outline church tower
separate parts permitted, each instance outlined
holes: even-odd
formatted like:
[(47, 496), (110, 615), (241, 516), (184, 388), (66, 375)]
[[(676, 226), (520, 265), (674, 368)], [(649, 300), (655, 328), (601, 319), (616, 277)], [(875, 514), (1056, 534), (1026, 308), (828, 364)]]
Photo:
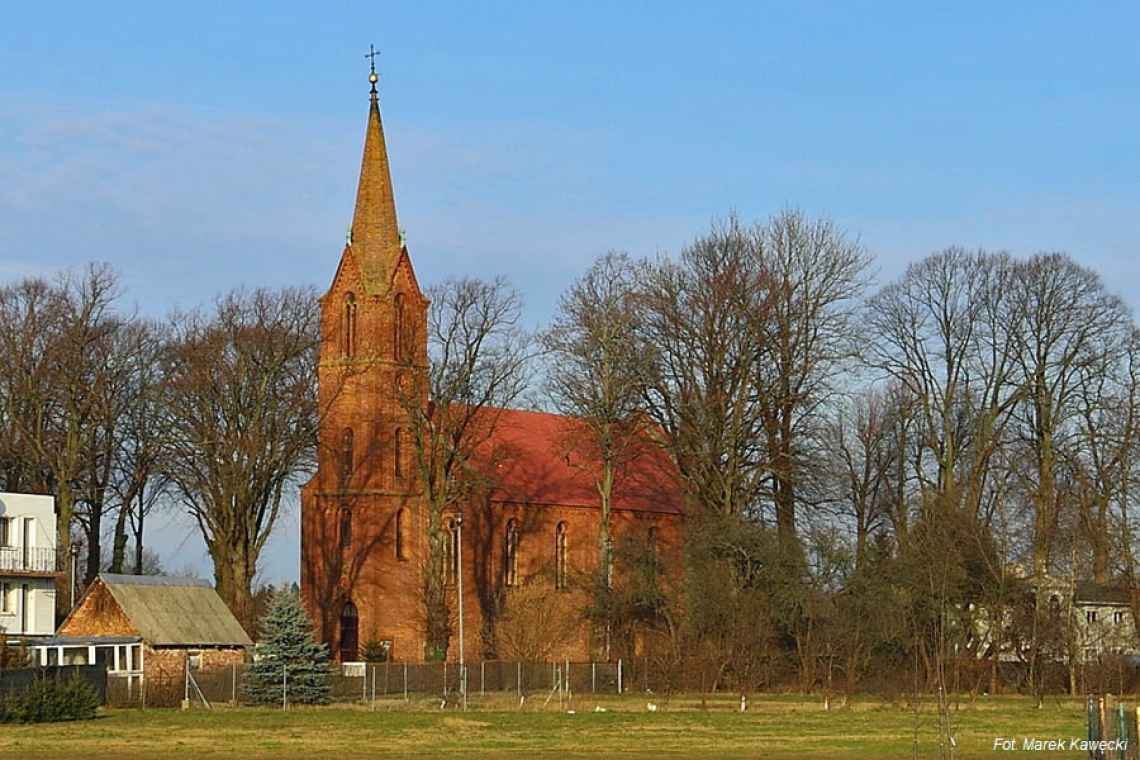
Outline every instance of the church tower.
[(319, 374), (320, 419), (317, 474), (302, 488), (301, 581), (303, 599), (334, 659), (356, 661), (366, 641), (386, 643), (400, 659), (417, 658), (422, 634), (404, 599), (414, 598), (420, 579), (418, 525), (423, 518), (408, 424), (408, 404), (426, 402), (426, 398), (408, 399), (409, 388), (423, 388), (423, 382), (409, 381), (408, 374), (426, 372), (426, 317), (428, 304), (418, 284), (398, 226), (389, 163), (378, 101), (377, 76), (373, 67), (368, 118), (351, 231), (328, 291), (321, 298)]

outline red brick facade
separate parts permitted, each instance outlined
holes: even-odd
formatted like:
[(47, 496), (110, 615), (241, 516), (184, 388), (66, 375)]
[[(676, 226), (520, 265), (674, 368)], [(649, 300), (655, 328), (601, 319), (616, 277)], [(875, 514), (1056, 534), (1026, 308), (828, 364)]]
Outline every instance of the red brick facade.
[[(398, 233), (382, 127), (374, 94), (368, 124), (352, 234), (328, 292), (321, 299), (320, 395), (323, 409), (317, 474), (302, 489), (301, 590), (322, 638), (336, 657), (356, 628), (357, 652), (370, 640), (390, 641), (393, 660), (418, 661), (424, 657), (425, 624), (421, 595), (421, 567), (426, 555), (426, 508), (413, 477), (412, 444), (397, 392), (399, 351), (416, 366), (428, 366), (424, 327), (428, 307)], [(553, 585), (556, 550), (561, 532), (570, 573), (590, 573), (596, 565), (599, 509), (586, 469), (565, 455), (560, 432), (571, 421), (544, 413), (505, 411), (498, 439), (510, 454), (487, 462), (500, 486), (464, 509), (463, 555), (465, 650), (470, 659), (485, 655), (485, 622), (505, 584), (540, 576)], [(669, 474), (653, 456), (649, 487), (616, 498), (612, 532), (619, 542), (624, 535), (648, 536), (651, 525), (664, 558), (678, 556), (681, 517), (679, 499)], [(517, 577), (508, 577), (505, 554), (510, 521), (518, 527)], [(586, 627), (562, 656), (582, 659), (590, 654), (591, 645)], [(581, 605), (580, 596), (566, 591), (567, 604)], [(411, 345), (399, 345), (403, 335), (421, 336)], [(454, 660), (458, 648), (454, 635), (448, 657)]]

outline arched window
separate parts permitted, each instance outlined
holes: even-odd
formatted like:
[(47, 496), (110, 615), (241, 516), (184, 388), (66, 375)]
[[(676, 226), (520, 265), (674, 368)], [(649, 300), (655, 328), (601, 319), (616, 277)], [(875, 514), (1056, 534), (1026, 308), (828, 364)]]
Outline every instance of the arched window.
[(341, 444), (341, 449), (340, 488), (343, 490), (347, 488), (352, 474), (354, 463), (354, 434), (352, 428), (347, 427), (342, 431)]
[(557, 589), (563, 589), (567, 588), (568, 571), (568, 546), (567, 527), (565, 522), (559, 522), (556, 527), (555, 536), (555, 585)]
[(394, 474), (397, 479), (403, 477), (403, 448), (402, 444), (403, 440), (403, 430), (397, 427), (394, 432), (393, 441)]
[(352, 536), (352, 517), (351, 510), (346, 507), (342, 507), (340, 511), (339, 530), (339, 545), (342, 550), (346, 550), (351, 546)]
[(408, 560), (406, 543), (407, 537), (407, 508), (402, 508), (397, 511), (395, 521), (395, 555), (398, 560)]
[(393, 353), (394, 359), (398, 361), (404, 359), (405, 321), (404, 317), (405, 311), (405, 301), (403, 293), (399, 293), (395, 296), (394, 305), (393, 334)]
[(607, 588), (613, 588), (614, 572), (614, 553), (612, 536), (606, 539), (605, 552), (605, 560), (604, 575)]
[(445, 582), (449, 584), (455, 584), (458, 574), (458, 531), (454, 519), (448, 518), (445, 523), (445, 529), (447, 533), (445, 545)]
[(350, 358), (354, 356), (356, 352), (357, 322), (357, 305), (354, 293), (348, 292), (345, 297), (344, 306), (343, 331), (343, 355)]
[(648, 528), (647, 537), (647, 545), (648, 555), (652, 572), (656, 574), (659, 568), (658, 547), (658, 527), (654, 525)]
[(358, 657), (359, 621), (357, 609), (351, 601), (346, 601), (342, 609), (340, 617), (340, 662), (349, 662), (356, 661)]
[(508, 521), (506, 532), (504, 552), (505, 568), (505, 585), (509, 587), (517, 586), (518, 580), (519, 525), (517, 520), (513, 518)]

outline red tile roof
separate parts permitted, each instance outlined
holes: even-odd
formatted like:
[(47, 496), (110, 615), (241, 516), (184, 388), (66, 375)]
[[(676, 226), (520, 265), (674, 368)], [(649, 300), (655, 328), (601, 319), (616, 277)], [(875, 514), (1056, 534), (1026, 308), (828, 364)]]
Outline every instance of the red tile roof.
[[(511, 409), (496, 409), (487, 411), (498, 415), (492, 437), (479, 448), (473, 463), (492, 483), (491, 501), (600, 508), (600, 497), (594, 483), (599, 467), (581, 442), (588, 439), (584, 424), (570, 417), (546, 413)], [(666, 453), (647, 439), (643, 447), (621, 467), (615, 477), (613, 509), (679, 515), (683, 513), (682, 493), (675, 468)]]

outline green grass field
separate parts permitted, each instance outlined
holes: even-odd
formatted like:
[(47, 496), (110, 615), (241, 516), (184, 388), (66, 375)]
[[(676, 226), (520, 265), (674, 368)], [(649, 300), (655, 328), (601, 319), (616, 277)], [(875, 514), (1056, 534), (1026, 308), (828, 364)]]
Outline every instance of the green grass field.
[[(835, 760), (914, 757), (917, 729), (917, 757), (937, 757), (937, 714), (927, 706), (916, 716), (904, 706), (862, 701), (827, 713), (818, 702), (791, 697), (755, 698), (746, 714), (733, 711), (726, 700), (705, 711), (692, 699), (657, 700), (658, 712), (647, 712), (645, 698), (575, 699), (575, 714), (531, 703), (520, 709), (509, 701), (486, 701), (465, 713), (429, 703), (378, 702), (374, 712), (366, 707), (299, 708), (286, 711), (259, 708), (174, 710), (106, 710), (93, 722), (0, 727), (0, 757), (39, 759), (118, 758), (299, 758), (401, 756), (517, 757), (558, 758), (628, 756), (688, 758), (798, 758)], [(1021, 755), (992, 749), (995, 736), (1015, 738), (1020, 749), (1022, 737), (1081, 737), (1085, 733), (1081, 703), (1050, 701), (1039, 711), (1026, 699), (1000, 698), (965, 702), (953, 714), (960, 758), (995, 758)], [(1078, 752), (1034, 753), (1033, 757), (1086, 757)], [(595, 705), (603, 705), (607, 712), (594, 712)]]

